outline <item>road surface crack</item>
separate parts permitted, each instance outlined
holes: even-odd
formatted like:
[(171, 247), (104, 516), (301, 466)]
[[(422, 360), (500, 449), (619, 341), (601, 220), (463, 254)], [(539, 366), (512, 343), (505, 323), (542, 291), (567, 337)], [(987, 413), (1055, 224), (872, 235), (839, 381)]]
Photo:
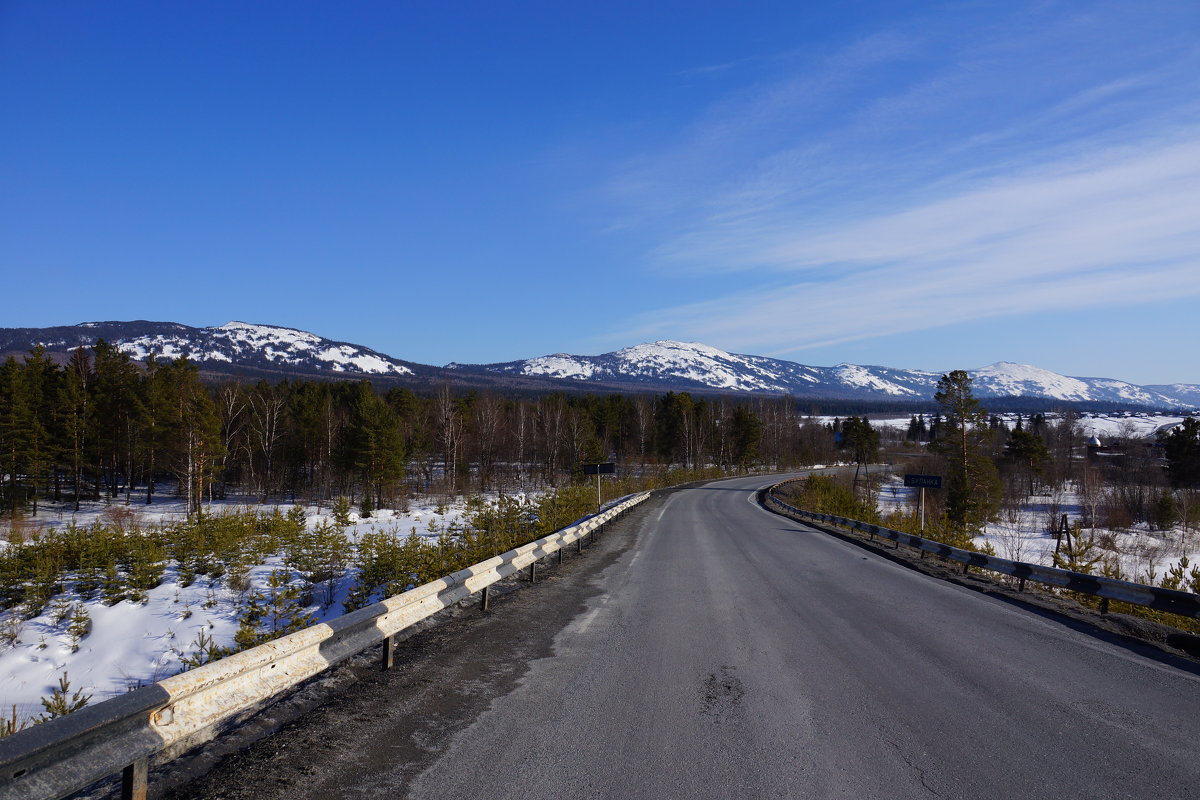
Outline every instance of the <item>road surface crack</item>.
[(937, 798), (943, 796), (929, 784), (926, 779), (926, 772), (924, 768), (916, 764), (902, 746), (898, 743), (889, 739), (883, 740), (896, 749), (897, 752), (908, 767), (916, 773), (923, 788)]

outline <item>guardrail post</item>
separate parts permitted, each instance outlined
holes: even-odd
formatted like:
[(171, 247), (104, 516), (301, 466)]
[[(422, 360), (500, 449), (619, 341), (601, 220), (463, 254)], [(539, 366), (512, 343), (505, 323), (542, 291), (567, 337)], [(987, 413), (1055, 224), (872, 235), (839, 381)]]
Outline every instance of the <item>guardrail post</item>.
[(481, 596), (481, 611), (488, 611), (489, 607), (489, 601), (490, 587), (486, 586), (482, 589)]
[(383, 670), (389, 670), (393, 667), (394, 661), (394, 636), (386, 636), (383, 641), (383, 647), (381, 665)]
[(577, 548), (577, 554), (581, 555), (583, 547), (582, 541), (583, 537), (581, 536), (576, 540)]
[(148, 758), (144, 757), (125, 767), (122, 773), (122, 783), (121, 796), (122, 800), (146, 800), (148, 785)]
[(1103, 597), (1101, 600), (1099, 610), (1101, 614), (1107, 614), (1109, 610), (1109, 598)]
[(533, 562), (531, 562), (529, 570), (529, 579), (530, 583), (536, 583), (536, 567), (537, 563), (536, 560)]
[(560, 546), (557, 551), (557, 555), (558, 565), (562, 566), (563, 560), (563, 551), (564, 547)]

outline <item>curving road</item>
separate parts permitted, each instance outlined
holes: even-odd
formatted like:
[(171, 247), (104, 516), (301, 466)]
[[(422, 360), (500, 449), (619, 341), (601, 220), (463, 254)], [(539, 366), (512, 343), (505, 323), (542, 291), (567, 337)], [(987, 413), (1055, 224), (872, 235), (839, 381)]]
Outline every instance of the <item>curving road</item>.
[[(292, 783), (283, 796), (561, 798), (1055, 798), (1192, 797), (1200, 790), (1200, 680), (1194, 670), (1169, 665), (1013, 605), (922, 575), (843, 541), (766, 512), (753, 503), (753, 490), (769, 481), (755, 477), (667, 494), (610, 536), (610, 564), (511, 679), (473, 684), (475, 705), (431, 745), (419, 763), (392, 754), (414, 735), (382, 734), (338, 748), (340, 761), (310, 783)], [(525, 601), (536, 605), (510, 611), (536, 615), (540, 582)]]
[(607, 591), (557, 637), (554, 657), (538, 661), (519, 689), (496, 701), (415, 784), (411, 797), (464, 797), (490, 782), (489, 796), (501, 798), (888, 797), (1184, 797), (1200, 792), (1200, 680), (975, 592), (940, 582), (764, 511), (751, 503), (757, 479), (727, 482), (674, 494), (644, 525), (637, 543), (611, 571)]

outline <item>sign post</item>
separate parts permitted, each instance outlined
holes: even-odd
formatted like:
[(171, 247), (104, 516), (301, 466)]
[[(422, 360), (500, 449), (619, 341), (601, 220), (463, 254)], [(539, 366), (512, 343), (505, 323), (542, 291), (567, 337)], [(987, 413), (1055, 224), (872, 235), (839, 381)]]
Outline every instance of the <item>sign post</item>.
[(924, 494), (926, 488), (935, 489), (942, 489), (942, 476), (935, 475), (904, 474), (904, 485), (907, 487), (920, 489), (920, 529), (923, 534), (925, 523), (925, 511)]
[(584, 475), (596, 475), (597, 487), (597, 512), (599, 512), (602, 504), (601, 497), (601, 474), (615, 474), (615, 463), (611, 462), (603, 462), (605, 463), (587, 464), (584, 465)]

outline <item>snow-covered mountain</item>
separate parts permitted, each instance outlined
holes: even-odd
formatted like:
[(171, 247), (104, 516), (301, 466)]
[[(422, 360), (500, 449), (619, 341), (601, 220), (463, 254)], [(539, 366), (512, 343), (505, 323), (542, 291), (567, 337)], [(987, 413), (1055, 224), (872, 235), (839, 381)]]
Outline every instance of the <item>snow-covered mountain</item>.
[(802, 365), (763, 357), (731, 354), (702, 344), (661, 341), (651, 344), (642, 344), (598, 356), (576, 356), (561, 353), (528, 360), (488, 365), (449, 364), (448, 369), (487, 371), (521, 375), (623, 383), (681, 383), (709, 389), (745, 392), (786, 393), (791, 386), (801, 382), (818, 383), (820, 379), (818, 372)]
[[(830, 367), (816, 367), (768, 357), (729, 353), (703, 344), (666, 340), (635, 346), (596, 356), (581, 356), (562, 353), (520, 361), (480, 365), (450, 364), (447, 368), (467, 371), (478, 370), (526, 376), (542, 376), (603, 383), (635, 383), (663, 388), (779, 394), (856, 399), (932, 400), (941, 372), (843, 364)], [(1188, 385), (1143, 387), (1112, 379), (1069, 377), (1031, 366), (1003, 362), (969, 371), (977, 397), (1035, 397), (1067, 401), (1115, 403), (1170, 407), (1200, 405), (1200, 387)]]
[[(375, 377), (426, 384), (449, 380), (460, 386), (518, 388), (531, 391), (582, 384), (600, 389), (660, 391), (675, 390), (783, 395), (820, 399), (932, 401), (941, 372), (846, 364), (823, 368), (769, 357), (730, 353), (708, 345), (667, 340), (637, 345), (592, 357), (561, 353), (525, 360), (494, 364), (451, 364), (441, 368), (403, 361), (368, 348), (285, 327), (239, 322), (200, 328), (167, 322), (128, 322), (96, 322), (50, 328), (0, 329), (0, 355), (21, 355), (39, 343), (61, 358), (78, 346), (92, 346), (100, 337), (141, 361), (152, 355), (165, 358), (186, 356), (211, 373), (269, 376)], [(976, 396), (983, 398), (1026, 397), (1054, 400), (1173, 408), (1200, 407), (1200, 384), (1141, 386), (1106, 378), (1069, 377), (1031, 366), (1002, 362), (970, 371)]]
[(328, 373), (346, 375), (408, 376), (414, 374), (413, 365), (358, 345), (329, 340), (311, 333), (290, 328), (233, 321), (221, 326), (197, 328), (175, 323), (135, 321), (131, 322), (95, 322), (53, 328), (0, 330), (0, 352), (25, 351), (38, 344), (58, 352), (92, 344), (102, 338), (138, 360), (144, 360), (152, 354), (160, 358), (176, 358), (184, 356), (203, 367), (226, 368), (236, 367), (310, 374)]
[(1148, 385), (1140, 388), (1155, 393), (1178, 398), (1182, 406), (1193, 406), (1200, 409), (1200, 385), (1175, 383), (1167, 385)]

